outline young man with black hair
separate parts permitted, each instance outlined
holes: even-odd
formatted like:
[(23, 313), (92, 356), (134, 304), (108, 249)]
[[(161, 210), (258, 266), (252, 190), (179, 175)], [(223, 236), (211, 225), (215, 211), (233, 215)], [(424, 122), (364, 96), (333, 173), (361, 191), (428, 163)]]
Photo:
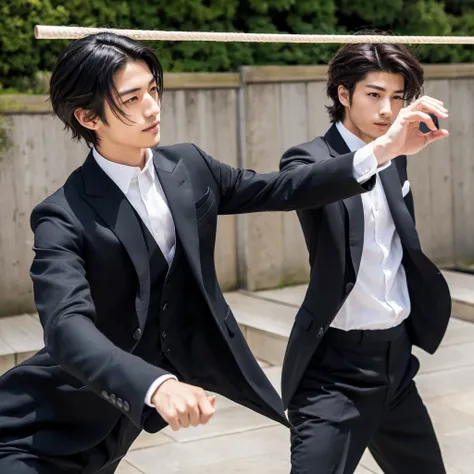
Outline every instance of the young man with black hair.
[[(433, 354), (439, 345), (447, 327), (451, 309), (449, 289), (439, 270), (422, 252), (416, 229), (413, 199), (407, 177), (407, 155), (417, 152), (417, 147), (406, 146), (399, 149), (399, 156), (377, 173), (375, 187), (369, 192), (310, 210), (300, 210), (298, 214), (310, 255), (310, 283), (302, 306), (297, 314), (285, 356), (282, 378), (283, 399), (290, 421), (296, 429), (292, 433), (292, 474), (353, 474), (367, 446), (386, 474), (445, 474), (438, 443), (429, 416), (412, 379), (420, 366), (411, 351), (414, 344)], [(404, 123), (416, 107), (442, 107), (442, 103), (427, 97), (419, 98), (423, 83), (423, 69), (414, 55), (405, 46), (386, 44), (351, 44), (341, 48), (329, 64), (327, 92), (332, 104), (328, 109), (332, 124), (325, 136), (291, 149), (281, 159), (281, 169), (289, 171), (300, 165), (302, 154), (313, 164), (330, 162), (350, 152), (355, 152), (389, 137), (396, 123)], [(414, 121), (406, 129), (422, 142), (428, 138), (419, 129), (419, 121)]]
[[(370, 190), (376, 179), (363, 171), (368, 164), (376, 169), (414, 143), (406, 124), (397, 124), (387, 139), (358, 153), (350, 153), (322, 163), (309, 164), (305, 154), (300, 165), (289, 171), (262, 174), (236, 169), (215, 160), (191, 143), (159, 148), (163, 77), (159, 61), (150, 49), (124, 37), (104, 32), (73, 42), (61, 55), (51, 78), (50, 93), (54, 112), (76, 138), (84, 139), (92, 149), (83, 165), (71, 174), (64, 186), (33, 209), (31, 220), (35, 255), (31, 269), (36, 306), (44, 329), (45, 349), (5, 374), (0, 380), (0, 472), (9, 474), (112, 473), (142, 428), (154, 433), (168, 424), (174, 429), (206, 423), (214, 413), (214, 399), (203, 391), (211, 390), (288, 426), (280, 399), (251, 353), (222, 294), (215, 272), (214, 251), (218, 214), (314, 208)], [(434, 105), (424, 109), (444, 117), (442, 106)], [(430, 140), (444, 137), (443, 132), (432, 132)]]

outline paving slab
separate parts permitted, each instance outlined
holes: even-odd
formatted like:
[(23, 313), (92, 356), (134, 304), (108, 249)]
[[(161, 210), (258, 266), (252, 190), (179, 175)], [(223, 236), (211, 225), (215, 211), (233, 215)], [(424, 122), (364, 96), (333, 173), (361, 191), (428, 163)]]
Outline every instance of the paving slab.
[(450, 288), (451, 294), (453, 298), (459, 300), (463, 300), (470, 304), (474, 305), (474, 275), (468, 273), (445, 270), (442, 270), (442, 273), (448, 284)]
[(167, 436), (162, 431), (158, 433), (149, 433), (142, 431), (138, 438), (134, 442), (130, 449), (131, 451), (141, 449), (173, 443), (174, 441), (173, 439)]
[(474, 391), (474, 371), (472, 367), (466, 367), (458, 369), (450, 369), (442, 371), (427, 373), (421, 373), (415, 378), (421, 396), (426, 400), (437, 397), (455, 395)]
[(451, 433), (441, 438), (443, 454), (445, 462), (448, 467), (448, 472), (455, 474), (472, 474), (474, 471), (474, 427), (469, 427), (469, 428)]
[[(466, 413), (454, 407), (441, 403), (436, 399), (432, 399), (425, 402), (437, 434), (441, 442), (460, 431), (466, 431), (474, 427), (474, 416)], [(473, 449), (474, 451), (474, 445), (472, 445)]]
[(143, 471), (138, 470), (138, 469), (126, 461), (124, 459), (119, 465), (119, 466), (116, 471), (116, 474), (144, 474)]
[(440, 346), (447, 346), (461, 344), (467, 342), (474, 342), (474, 324), (470, 322), (451, 317), (446, 333)]
[[(146, 474), (156, 473), (158, 464), (161, 472), (168, 474), (176, 473), (187, 474), (200, 472), (217, 473), (247, 472), (245, 466), (247, 458), (260, 459), (259, 471), (253, 471), (260, 473), (278, 472), (274, 469), (284, 469), (279, 472), (289, 473), (289, 430), (279, 425), (273, 427), (199, 440), (194, 442), (178, 443), (135, 451), (128, 454), (126, 458), (128, 462)], [(265, 462), (272, 462), (270, 470), (266, 470)], [(220, 470), (223, 465), (228, 467), (225, 471)]]
[(455, 408), (457, 410), (467, 415), (474, 416), (474, 389), (466, 392), (455, 393), (450, 395), (436, 397), (432, 400), (436, 403)]
[(181, 443), (208, 438), (213, 438), (229, 434), (243, 432), (276, 425), (277, 423), (251, 410), (241, 406), (235, 405), (234, 406), (217, 410), (212, 418), (207, 425), (201, 425), (192, 429), (181, 429), (177, 431), (173, 431), (168, 427), (162, 432), (170, 438)]
[(460, 343), (442, 346), (432, 355), (416, 347), (413, 348), (413, 352), (420, 361), (420, 374), (436, 372), (465, 367), (472, 367), (474, 372), (474, 340), (471, 342)]

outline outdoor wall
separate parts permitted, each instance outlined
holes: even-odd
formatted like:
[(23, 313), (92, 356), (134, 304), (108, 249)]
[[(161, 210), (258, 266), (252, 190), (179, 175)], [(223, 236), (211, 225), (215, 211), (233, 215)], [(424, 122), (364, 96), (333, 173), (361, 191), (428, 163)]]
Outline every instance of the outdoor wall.
[[(165, 92), (162, 111), (162, 144), (193, 142), (217, 159), (235, 166), (247, 167), (263, 172), (276, 170), (283, 150), (324, 133), (329, 124), (324, 106), (327, 102), (324, 86), (326, 68), (322, 66), (306, 67), (243, 67), (240, 74), (165, 74)], [(28, 274), (33, 254), (29, 219), (32, 207), (62, 185), (67, 176), (86, 159), (87, 148), (72, 141), (57, 119), (52, 118), (50, 108), (44, 96), (0, 96), (0, 131), (6, 131), (11, 146), (0, 146), (0, 315), (33, 311), (31, 283)], [(450, 112), (450, 118), (442, 123), (452, 133), (450, 138), (409, 159), (409, 175), (415, 199), (418, 229), (427, 254), (440, 264), (474, 260), (474, 162), (472, 158), (474, 147), (474, 64), (427, 66), (425, 92), (444, 101)], [(259, 213), (245, 216), (224, 216), (220, 220), (216, 250), (216, 263), (220, 282), (225, 289), (238, 288), (259, 289), (307, 281), (308, 274), (307, 253), (295, 213)]]

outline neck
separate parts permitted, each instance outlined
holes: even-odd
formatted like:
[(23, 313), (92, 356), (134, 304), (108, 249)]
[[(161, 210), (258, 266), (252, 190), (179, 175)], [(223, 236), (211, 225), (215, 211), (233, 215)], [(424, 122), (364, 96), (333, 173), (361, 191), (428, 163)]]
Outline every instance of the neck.
[(106, 159), (119, 164), (136, 167), (143, 169), (146, 163), (147, 157), (147, 148), (133, 148), (131, 147), (127, 148), (122, 146), (106, 145), (102, 143), (97, 145), (96, 148), (99, 154)]
[(372, 142), (374, 139), (365, 134), (356, 126), (354, 124), (347, 115), (347, 113), (346, 112), (346, 117), (342, 122), (345, 128), (367, 144)]

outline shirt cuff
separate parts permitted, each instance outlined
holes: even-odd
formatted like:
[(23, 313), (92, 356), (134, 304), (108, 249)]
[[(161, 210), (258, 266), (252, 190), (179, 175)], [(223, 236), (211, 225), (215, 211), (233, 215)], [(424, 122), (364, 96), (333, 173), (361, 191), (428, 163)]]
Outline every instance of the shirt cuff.
[(371, 177), (390, 166), (391, 162), (388, 162), (382, 166), (378, 167), (377, 159), (373, 153), (371, 144), (369, 144), (360, 149), (355, 152), (353, 164), (354, 177), (359, 182), (357, 183), (362, 184), (369, 180)]
[(145, 404), (149, 406), (150, 407), (154, 408), (154, 406), (152, 402), (152, 398), (157, 389), (166, 381), (170, 379), (179, 380), (174, 375), (170, 374), (166, 374), (161, 376), (154, 381), (149, 388), (146, 394), (145, 399)]

